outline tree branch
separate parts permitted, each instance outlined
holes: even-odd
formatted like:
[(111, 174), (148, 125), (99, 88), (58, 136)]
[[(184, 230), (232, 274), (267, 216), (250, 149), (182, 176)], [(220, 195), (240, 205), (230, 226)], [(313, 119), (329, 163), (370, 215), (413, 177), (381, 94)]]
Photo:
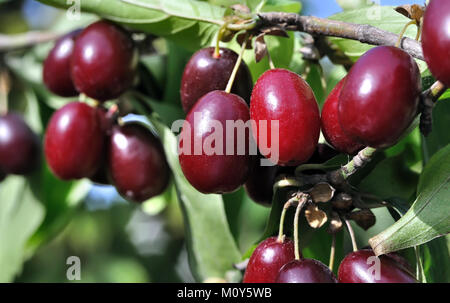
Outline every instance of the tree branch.
[(421, 114), (420, 121), (420, 130), (423, 135), (426, 136), (432, 131), (432, 112), (436, 102), (442, 94), (446, 91), (447, 87), (442, 83), (440, 81), (436, 81), (430, 88), (422, 93), (421, 97), (420, 110)]
[[(395, 46), (398, 40), (399, 36), (393, 33), (368, 25), (362, 25), (309, 16), (303, 16), (293, 13), (269, 12), (269, 13), (259, 13), (259, 26), (262, 27), (277, 25), (281, 26), (287, 30), (293, 30), (305, 32), (314, 35), (346, 38), (373, 45), (386, 45)], [(412, 39), (404, 37), (402, 40), (400, 47), (417, 59), (424, 60), (422, 49), (420, 43)]]
[(3, 52), (29, 47), (33, 45), (50, 41), (55, 39), (61, 35), (56, 33), (50, 32), (46, 32), (33, 31), (14, 35), (8, 35), (0, 34), (0, 51)]

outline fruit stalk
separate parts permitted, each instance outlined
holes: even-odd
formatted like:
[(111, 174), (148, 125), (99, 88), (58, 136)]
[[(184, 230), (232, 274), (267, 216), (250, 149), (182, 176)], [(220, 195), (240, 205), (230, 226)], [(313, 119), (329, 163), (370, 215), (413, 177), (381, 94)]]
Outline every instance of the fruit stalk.
[(299, 217), (301, 210), (308, 200), (308, 195), (303, 193), (298, 195), (298, 203), (295, 214), (294, 219), (294, 247), (295, 258), (296, 260), (300, 260), (300, 255), (301, 257), (299, 246), (299, 238), (298, 229)]
[(6, 70), (2, 70), (0, 73), (0, 116), (5, 115), (7, 114), (8, 110), (8, 96), (10, 88), (10, 80), (8, 74)]
[(232, 73), (225, 89), (225, 92), (230, 93), (235, 79), (237, 73), (242, 61), (244, 51), (245, 51), (247, 43), (248, 38), (248, 34), (246, 34), (244, 38), (238, 58), (234, 67)]
[(351, 239), (353, 251), (355, 252), (359, 250), (358, 249), (354, 232), (348, 219), (344, 219), (349, 235)]
[(283, 242), (284, 238), (284, 226), (285, 216), (288, 209), (292, 206), (299, 201), (297, 195), (296, 196), (288, 200), (284, 205), (280, 218), (279, 233), (278, 238), (278, 242)]

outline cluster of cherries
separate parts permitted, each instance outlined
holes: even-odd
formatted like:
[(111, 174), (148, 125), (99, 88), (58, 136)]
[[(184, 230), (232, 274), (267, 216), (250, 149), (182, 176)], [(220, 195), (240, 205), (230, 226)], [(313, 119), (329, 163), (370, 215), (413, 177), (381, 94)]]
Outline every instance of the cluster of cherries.
[[(179, 159), (184, 175), (195, 188), (204, 193), (222, 193), (231, 192), (243, 185), (254, 200), (269, 205), (272, 193), (271, 188), (277, 174), (287, 167), (296, 166), (309, 161), (318, 148), (318, 141), (321, 129), (328, 143), (340, 152), (353, 155), (364, 147), (385, 148), (393, 145), (399, 140), (418, 113), (422, 86), (419, 68), (413, 58), (400, 48), (388, 46), (378, 46), (365, 53), (353, 66), (347, 76), (338, 83), (325, 102), (321, 115), (313, 91), (301, 77), (288, 70), (277, 68), (266, 71), (252, 88), (251, 76), (245, 63), (240, 64), (233, 87), (230, 93), (224, 91), (238, 56), (229, 49), (220, 49), (219, 53), (212, 48), (203, 49), (194, 54), (184, 70), (181, 88), (183, 108), (187, 113), (186, 124), (182, 131), (180, 147), (207, 140), (218, 120), (222, 124), (223, 138), (227, 138), (226, 121), (255, 121), (252, 131), (253, 137), (261, 151), (273, 142), (270, 121), (279, 121), (279, 159), (274, 167), (261, 167), (250, 154), (226, 154), (228, 142), (223, 142), (222, 155), (203, 153), (180, 154)], [(295, 260), (292, 240), (269, 238), (259, 245), (250, 259), (243, 282), (337, 282), (330, 269), (318, 261), (305, 259)], [(450, 85), (450, 57), (445, 55), (450, 47), (450, 35), (443, 30), (447, 28), (443, 23), (450, 14), (450, 2), (443, 0), (433, 0), (427, 9), (423, 26), (423, 44), (425, 57), (433, 74), (446, 85)], [(381, 277), (378, 281), (366, 274), (368, 268), (367, 259), (375, 254), (370, 249), (350, 253), (339, 266), (339, 282), (417, 282), (404, 260), (396, 254), (381, 256)], [(260, 121), (267, 121), (267, 129), (260, 132)], [(200, 113), (201, 120), (194, 120), (195, 113)], [(235, 141), (231, 150), (237, 151)], [(182, 132), (190, 132), (190, 136), (184, 136)], [(192, 142), (182, 142), (188, 137)], [(261, 142), (269, 144), (262, 147)]]
[[(195, 188), (204, 193), (221, 193), (232, 192), (250, 180), (249, 189), (262, 190), (253, 184), (270, 183), (259, 179), (273, 180), (280, 167), (297, 166), (308, 161), (317, 149), (321, 128), (328, 142), (338, 151), (352, 155), (365, 146), (383, 148), (394, 144), (410, 124), (417, 113), (421, 88), (421, 79), (418, 67), (411, 56), (399, 48), (387, 46), (380, 46), (369, 51), (361, 57), (348, 74), (334, 89), (326, 101), (321, 116), (313, 91), (301, 77), (289, 70), (277, 68), (266, 71), (257, 81), (252, 90), (251, 77), (245, 64), (241, 64), (233, 89), (234, 93), (228, 93), (223, 91), (238, 55), (230, 50), (222, 49), (216, 59), (213, 47), (196, 52), (187, 65), (182, 80), (181, 93), (184, 109), (188, 111), (186, 122), (190, 126), (182, 129), (180, 146), (187, 144), (192, 147), (195, 142), (205, 143), (218, 121), (223, 125), (223, 139), (234, 134), (227, 134), (226, 120), (246, 122), (251, 119), (256, 127), (252, 128), (253, 137), (262, 151), (261, 142), (269, 144), (279, 138), (279, 159), (275, 167), (263, 167), (255, 163), (255, 157), (249, 154), (249, 143), (246, 154), (237, 154), (236, 135), (234, 142), (223, 142), (221, 155), (210, 155), (206, 152), (199, 153), (181, 154), (179, 158), (184, 175)], [(272, 138), (271, 121), (279, 121), (279, 129), (278, 138)], [(260, 121), (266, 121), (267, 129), (260, 129)], [(227, 144), (233, 144), (234, 154), (226, 153), (231, 148)], [(248, 99), (251, 90), (250, 107), (246, 104), (244, 97)], [(194, 120), (195, 114), (200, 114), (201, 119)], [(191, 138), (191, 142), (184, 142), (185, 138)], [(249, 194), (258, 197), (258, 192)], [(190, 136), (185, 136), (184, 132), (190, 132)], [(251, 134), (247, 133), (246, 143)]]
[(329, 268), (318, 260), (303, 258), (295, 259), (294, 249), (294, 242), (288, 238), (282, 237), (270, 237), (263, 241), (257, 246), (249, 260), (243, 279), (243, 283), (355, 283), (413, 283), (417, 282), (412, 273), (412, 268), (404, 258), (397, 254), (393, 253), (378, 257), (379, 263), (378, 274), (371, 270), (373, 263), (368, 261), (375, 256), (371, 249), (364, 249), (348, 254), (341, 263), (338, 270), (338, 279)]
[(99, 21), (82, 30), (74, 31), (59, 39), (44, 62), (43, 75), (44, 82), (50, 91), (65, 97), (73, 97), (81, 93), (97, 101), (94, 107), (82, 102), (71, 102), (56, 111), (51, 118), (47, 127), (44, 142), (44, 153), (49, 166), (54, 174), (64, 180), (88, 178), (97, 183), (113, 184), (121, 195), (132, 201), (141, 202), (162, 193), (169, 182), (170, 172), (161, 142), (149, 129), (138, 123), (124, 123), (117, 119), (117, 107), (113, 106), (108, 111), (101, 105), (105, 101), (117, 98), (134, 84), (138, 55), (135, 45), (129, 34), (118, 26), (107, 21)]

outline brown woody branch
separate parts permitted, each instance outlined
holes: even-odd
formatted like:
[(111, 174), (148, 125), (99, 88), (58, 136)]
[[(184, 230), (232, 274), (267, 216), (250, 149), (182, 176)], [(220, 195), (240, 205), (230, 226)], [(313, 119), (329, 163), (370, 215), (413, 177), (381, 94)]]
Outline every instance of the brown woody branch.
[[(268, 13), (260, 13), (258, 26), (262, 27), (278, 25), (287, 30), (292, 30), (306, 32), (313, 35), (338, 37), (355, 40), (372, 45), (388, 45), (395, 46), (398, 40), (399, 36), (393, 33), (379, 29), (373, 26), (356, 24), (310, 16), (303, 16), (293, 13), (270, 12)], [(406, 37), (403, 38), (400, 46), (412, 56), (418, 59), (424, 60), (422, 49), (420, 43), (415, 40)]]
[(32, 31), (24, 33), (13, 35), (8, 35), (0, 34), (0, 52), (4, 52), (19, 49), (30, 47), (37, 44), (46, 42), (51, 41), (57, 38), (60, 34), (49, 32)]

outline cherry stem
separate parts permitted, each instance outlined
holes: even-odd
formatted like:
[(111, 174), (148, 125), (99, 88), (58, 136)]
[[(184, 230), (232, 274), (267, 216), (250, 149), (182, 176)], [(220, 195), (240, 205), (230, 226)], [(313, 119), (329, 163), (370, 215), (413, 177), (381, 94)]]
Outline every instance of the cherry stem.
[(267, 55), (270, 69), (275, 69), (275, 66), (269, 51), (267, 49)]
[(299, 199), (294, 218), (294, 245), (295, 249), (294, 252), (296, 261), (301, 259), (301, 255), (299, 245), (299, 235), (298, 231), (299, 227), (299, 216), (301, 211), (303, 207), (306, 203), (308, 199), (308, 195), (303, 193), (302, 193), (298, 195), (298, 199)]
[(287, 201), (284, 205), (280, 218), (279, 233), (277, 241), (281, 243), (284, 241), (284, 230), (283, 232), (284, 227), (284, 223), (286, 214), (288, 209), (296, 203), (298, 202), (298, 197), (296, 196)]
[(422, 27), (423, 17), (422, 17), (417, 25), (418, 29), (415, 40), (418, 41), (419, 41), (422, 33)]
[(350, 223), (348, 219), (344, 219), (349, 235), (351, 239), (353, 251), (354, 252), (358, 251), (358, 249), (354, 232), (353, 228), (352, 228)]
[[(407, 29), (410, 25), (417, 24), (416, 20), (412, 20), (406, 24), (403, 28), (399, 35), (399, 37), (395, 45), (397, 47), (401, 47), (401, 42), (405, 34)], [(418, 30), (419, 32), (419, 29)], [(417, 41), (417, 38), (416, 39)]]
[(335, 233), (332, 233), (332, 240), (330, 252), (329, 267), (332, 272), (333, 270), (335, 257), (336, 243), (336, 237)]
[(226, 87), (225, 92), (230, 93), (237, 73), (239, 68), (242, 61), (243, 55), (246, 48), (248, 36), (248, 34), (246, 34), (243, 41), (240, 53), (236, 62), (229, 80)]
[(220, 28), (218, 31), (217, 36), (215, 48), (213, 55), (213, 57), (217, 59), (220, 58), (220, 42), (224, 33), (226, 29), (228, 24), (230, 23), (226, 22), (220, 27)]
[(10, 81), (8, 73), (5, 69), (0, 72), (0, 115), (6, 115), (8, 111), (8, 96), (10, 89)]

